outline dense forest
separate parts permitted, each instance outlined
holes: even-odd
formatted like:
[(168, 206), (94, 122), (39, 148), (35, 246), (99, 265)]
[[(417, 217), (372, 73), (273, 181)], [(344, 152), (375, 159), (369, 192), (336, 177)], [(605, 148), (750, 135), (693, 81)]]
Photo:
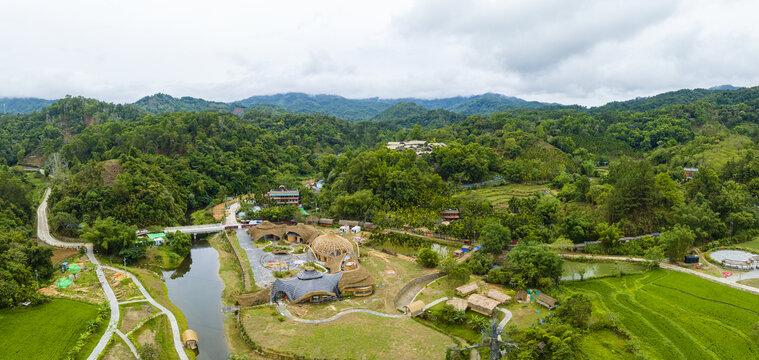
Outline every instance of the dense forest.
[(41, 301), (40, 297), (36, 296), (35, 271), (41, 280), (45, 280), (52, 276), (53, 268), (50, 258), (52, 254), (52, 248), (36, 246), (36, 241), (31, 239), (33, 235), (34, 213), (35, 204), (32, 199), (32, 186), (24, 173), (18, 170), (0, 164), (0, 308), (14, 306), (21, 302), (28, 301)]
[[(60, 170), (50, 200), (53, 231), (75, 237), (79, 229), (109, 224), (141, 227), (189, 223), (192, 211), (206, 208), (229, 196), (250, 193), (260, 195), (279, 185), (300, 188), (304, 207), (319, 216), (370, 221), (385, 227), (424, 227), (456, 237), (482, 240), (487, 252), (497, 255), (509, 244), (564, 246), (593, 240), (587, 252), (676, 258), (692, 244), (706, 248), (743, 242), (759, 233), (756, 205), (759, 192), (759, 154), (756, 143), (759, 138), (759, 88), (732, 90), (687, 90), (590, 109), (552, 106), (514, 109), (489, 115), (469, 115), (443, 110), (428, 110), (418, 104), (402, 102), (389, 106), (373, 120), (356, 122), (321, 114), (295, 114), (282, 107), (258, 104), (241, 113), (225, 107), (215, 110), (150, 113), (139, 106), (110, 104), (79, 97), (68, 97), (31, 114), (4, 114), (0, 119), (0, 162), (6, 165), (33, 163)], [(3, 167), (14, 189), (3, 192), (4, 210), (3, 231), (19, 239), (31, 236), (28, 226), (32, 213), (22, 178)], [(509, 199), (504, 208), (496, 208), (490, 199), (467, 187), (485, 181), (496, 187), (506, 184), (542, 184), (553, 191)], [(447, 144), (422, 154), (386, 149), (386, 141), (422, 140)], [(495, 282), (544, 284), (557, 281), (553, 278), (524, 279), (515, 268), (503, 267), (488, 277)], [(458, 207), (463, 219), (449, 224), (439, 222), (439, 211)], [(318, 194), (300, 184), (306, 179), (324, 179), (323, 188)], [(664, 235), (620, 243), (618, 238), (656, 232)], [(691, 180), (685, 178), (683, 167), (699, 168)], [(490, 258), (478, 262), (477, 272), (489, 269)]]

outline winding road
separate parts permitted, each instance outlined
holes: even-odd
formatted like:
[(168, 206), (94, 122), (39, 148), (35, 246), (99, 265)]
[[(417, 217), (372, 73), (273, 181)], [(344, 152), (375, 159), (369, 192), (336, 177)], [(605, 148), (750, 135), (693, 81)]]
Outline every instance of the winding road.
[[(87, 257), (95, 266), (97, 277), (109, 303), (111, 315), (108, 327), (96, 346), (90, 354), (87, 360), (97, 360), (111, 339), (114, 333), (122, 338), (137, 359), (139, 359), (135, 346), (125, 335), (118, 330), (120, 315), (119, 302), (105, 276), (103, 268), (118, 271), (122, 270), (101, 265), (94, 254), (92, 244), (63, 242), (55, 238), (50, 234), (47, 213), (48, 201), (51, 189), (47, 188), (43, 200), (37, 210), (37, 235), (40, 240), (51, 246), (66, 248), (76, 248), (85, 247)], [(181, 360), (190, 360), (182, 347), (178, 324), (174, 315), (152, 298), (139, 281), (133, 274), (127, 273), (133, 280), (146, 300), (168, 316), (172, 330), (175, 350)]]

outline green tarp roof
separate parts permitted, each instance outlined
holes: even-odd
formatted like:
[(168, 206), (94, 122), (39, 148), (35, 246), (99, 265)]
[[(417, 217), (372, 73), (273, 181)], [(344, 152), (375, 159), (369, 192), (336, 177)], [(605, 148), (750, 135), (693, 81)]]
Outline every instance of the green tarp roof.
[(65, 288), (69, 286), (73, 283), (73, 281), (67, 278), (63, 277), (61, 278), (59, 278), (55, 283), (55, 285), (59, 288)]
[(147, 234), (147, 237), (152, 240), (159, 238), (164, 238), (167, 236), (163, 233), (150, 233), (152, 234)]

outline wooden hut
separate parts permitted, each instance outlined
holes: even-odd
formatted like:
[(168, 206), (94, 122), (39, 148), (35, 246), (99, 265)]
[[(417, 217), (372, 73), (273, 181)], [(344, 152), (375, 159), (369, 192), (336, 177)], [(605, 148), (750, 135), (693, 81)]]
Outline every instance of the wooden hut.
[(468, 308), (469, 304), (467, 300), (458, 298), (454, 298), (454, 299), (447, 300), (445, 304), (450, 305), (457, 311), (464, 311)]
[(545, 294), (542, 293), (537, 295), (537, 302), (545, 307), (549, 309), (553, 309), (556, 306), (557, 300)]
[(409, 315), (412, 316), (416, 316), (420, 315), (423, 311), (425, 306), (424, 302), (420, 300), (417, 300), (403, 307), (404, 312)]
[(335, 257), (341, 257), (348, 254), (358, 257), (358, 245), (349, 240), (342, 237), (332, 232), (316, 237), (308, 246), (317, 260), (326, 262)]
[(456, 294), (460, 296), (467, 296), (477, 291), (478, 289), (476, 282), (472, 282), (465, 285), (460, 286), (455, 289)]
[(321, 226), (325, 226), (329, 227), (333, 226), (334, 221), (332, 220), (334, 219), (324, 218), (320, 218), (318, 222), (319, 225)]
[(509, 304), (511, 301), (511, 297), (500, 291), (494, 289), (490, 289), (486, 294), (486, 296), (492, 299), (497, 301), (501, 304)]
[(187, 348), (194, 350), (198, 348), (199, 339), (195, 331), (189, 329), (183, 332), (181, 337), (183, 345)]
[(468, 304), (470, 309), (477, 312), (487, 316), (491, 316), (496, 307), (501, 303), (497, 301), (482, 295), (478, 294), (472, 294), (468, 299)]
[(517, 291), (514, 298), (518, 303), (522, 303), (529, 302), (529, 295), (524, 289)]

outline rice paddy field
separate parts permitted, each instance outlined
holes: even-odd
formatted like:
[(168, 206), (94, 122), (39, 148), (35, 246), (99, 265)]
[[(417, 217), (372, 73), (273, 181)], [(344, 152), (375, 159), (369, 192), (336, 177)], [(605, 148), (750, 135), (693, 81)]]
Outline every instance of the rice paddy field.
[(637, 339), (642, 353), (653, 359), (759, 359), (759, 350), (750, 336), (752, 326), (759, 321), (759, 297), (683, 273), (659, 270), (642, 274), (569, 283), (563, 287), (569, 291), (586, 294), (592, 299), (594, 316), (598, 318), (612, 318), (626, 329)]
[(48, 303), (24, 309), (0, 310), (0, 331), (3, 335), (0, 339), (0, 359), (9, 360), (17, 359), (21, 360), (34, 359), (55, 359), (64, 358), (67, 353), (76, 343), (80, 335), (85, 329), (88, 322), (97, 318), (98, 306), (72, 300), (56, 299)]
[(537, 192), (542, 192), (549, 190), (547, 185), (519, 184), (507, 184), (509, 185), (504, 185), (480, 188), (472, 190), (469, 190), (488, 199), (496, 210), (507, 210), (508, 202), (512, 197), (524, 198), (533, 196)]

